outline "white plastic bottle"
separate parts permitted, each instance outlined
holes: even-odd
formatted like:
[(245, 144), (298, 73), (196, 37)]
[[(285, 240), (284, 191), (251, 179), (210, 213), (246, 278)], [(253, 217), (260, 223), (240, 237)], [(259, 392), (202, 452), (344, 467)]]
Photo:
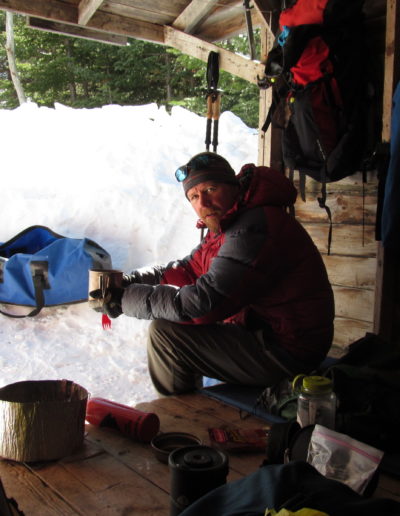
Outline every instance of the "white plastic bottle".
[(298, 389), (300, 381), (301, 383), (298, 399), (297, 412), (297, 420), (301, 427), (314, 424), (319, 424), (334, 430), (335, 426), (336, 405), (337, 401), (333, 388), (331, 380), (328, 378), (320, 376), (312, 376), (298, 375), (293, 382), (293, 387)]

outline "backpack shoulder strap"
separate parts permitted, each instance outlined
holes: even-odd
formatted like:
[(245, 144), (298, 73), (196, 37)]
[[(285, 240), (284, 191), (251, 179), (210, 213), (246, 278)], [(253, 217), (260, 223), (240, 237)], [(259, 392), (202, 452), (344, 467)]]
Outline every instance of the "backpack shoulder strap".
[(319, 207), (325, 209), (326, 212), (328, 216), (329, 222), (328, 241), (328, 245), (327, 254), (330, 255), (330, 252), (332, 240), (332, 217), (330, 208), (326, 204), (326, 180), (322, 181), (321, 192), (321, 197), (317, 198), (319, 205)]

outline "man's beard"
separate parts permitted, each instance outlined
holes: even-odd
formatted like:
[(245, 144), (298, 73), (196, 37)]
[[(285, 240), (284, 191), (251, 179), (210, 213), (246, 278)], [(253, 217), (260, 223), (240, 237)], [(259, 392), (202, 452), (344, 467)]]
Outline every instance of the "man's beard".
[(202, 219), (205, 224), (209, 230), (213, 233), (219, 233), (220, 231), (220, 221), (218, 217), (206, 217)]

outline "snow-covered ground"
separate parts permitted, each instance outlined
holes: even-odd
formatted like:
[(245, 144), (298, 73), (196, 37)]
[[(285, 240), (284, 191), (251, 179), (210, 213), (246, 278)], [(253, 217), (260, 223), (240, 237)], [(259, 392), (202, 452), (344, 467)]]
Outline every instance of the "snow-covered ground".
[[(195, 227), (196, 217), (173, 175), (177, 167), (187, 162), (192, 155), (205, 150), (205, 118), (175, 106), (170, 113), (155, 104), (123, 107), (114, 105), (93, 109), (74, 109), (60, 105), (50, 108), (39, 108), (35, 103), (28, 103), (14, 110), (0, 110), (1, 171), (2, 183), (0, 209), (0, 243), (5, 242), (30, 225), (43, 225), (62, 235), (77, 238), (89, 237), (110, 252), (114, 268), (126, 271), (183, 257), (198, 243), (200, 234)], [(14, 319), (0, 315), (0, 386), (24, 380), (69, 379), (85, 387), (92, 396), (100, 396), (130, 405), (155, 398), (155, 394), (148, 375), (146, 357), (146, 339), (148, 322), (122, 316), (112, 322), (112, 330), (104, 331), (101, 325), (101, 315), (90, 309), (86, 303), (45, 309), (37, 317)], [(257, 161), (257, 132), (247, 126), (231, 112), (223, 112), (220, 119), (218, 152), (229, 160), (237, 172), (243, 164)]]

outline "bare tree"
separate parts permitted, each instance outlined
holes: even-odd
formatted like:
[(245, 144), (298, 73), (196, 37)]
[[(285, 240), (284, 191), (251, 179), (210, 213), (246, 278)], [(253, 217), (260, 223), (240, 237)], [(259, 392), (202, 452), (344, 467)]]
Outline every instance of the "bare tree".
[(7, 11), (6, 12), (6, 50), (8, 61), (9, 68), (14, 87), (16, 91), (20, 105), (26, 102), (26, 98), (19, 76), (16, 64), (15, 55), (14, 32), (13, 14)]

